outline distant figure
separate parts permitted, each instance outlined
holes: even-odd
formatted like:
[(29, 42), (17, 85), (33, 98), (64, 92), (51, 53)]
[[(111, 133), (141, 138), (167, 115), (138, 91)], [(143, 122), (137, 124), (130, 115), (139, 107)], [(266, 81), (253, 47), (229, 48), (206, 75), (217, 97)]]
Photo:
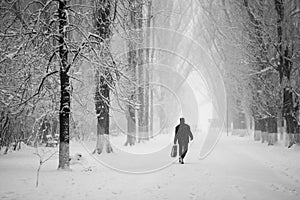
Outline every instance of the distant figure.
[(174, 144), (176, 144), (178, 140), (179, 148), (179, 163), (184, 164), (184, 157), (185, 157), (188, 150), (188, 146), (189, 140), (193, 140), (193, 134), (191, 133), (190, 126), (186, 124), (184, 118), (180, 118), (180, 124), (176, 126), (175, 131)]

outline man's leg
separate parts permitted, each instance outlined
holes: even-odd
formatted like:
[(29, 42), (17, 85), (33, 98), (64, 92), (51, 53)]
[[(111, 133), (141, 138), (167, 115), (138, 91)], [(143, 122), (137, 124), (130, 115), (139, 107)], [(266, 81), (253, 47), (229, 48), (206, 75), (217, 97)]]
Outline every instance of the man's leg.
[(178, 151), (179, 155), (179, 163), (181, 163), (182, 159), (181, 157), (182, 153), (182, 148), (183, 150), (182, 145), (183, 144), (178, 144), (178, 149), (179, 147)]
[(188, 144), (181, 145), (184, 147), (182, 147), (183, 151), (181, 155), (182, 155), (181, 158), (182, 156), (182, 160), (183, 160), (187, 153), (188, 149)]

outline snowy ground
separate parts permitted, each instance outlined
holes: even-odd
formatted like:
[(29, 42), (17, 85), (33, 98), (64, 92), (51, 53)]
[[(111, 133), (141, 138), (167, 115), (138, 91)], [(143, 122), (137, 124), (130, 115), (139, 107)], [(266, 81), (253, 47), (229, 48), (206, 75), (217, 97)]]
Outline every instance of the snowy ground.
[[(38, 199), (73, 199), (182, 199), (228, 199), (233, 200), (252, 199), (300, 199), (300, 146), (294, 146), (290, 150), (280, 145), (270, 146), (256, 142), (248, 137), (243, 138), (231, 136), (227, 138), (224, 134), (211, 155), (202, 161), (198, 159), (199, 151), (197, 141), (193, 143), (187, 156), (185, 165), (181, 165), (171, 160), (169, 153), (158, 153), (155, 161), (148, 159), (138, 160), (141, 158), (131, 157), (116, 149), (114, 154), (110, 155), (105, 154), (100, 156), (92, 157), (81, 144), (72, 142), (71, 148), (72, 154), (79, 152), (83, 154), (84, 160), (79, 163), (73, 163), (71, 171), (57, 171), (57, 156), (43, 164), (40, 176), (40, 184), (38, 188), (35, 187), (36, 171), (38, 164), (38, 157), (34, 154), (34, 149), (27, 147), (18, 152), (12, 152), (7, 155), (0, 155), (0, 199), (27, 199), (31, 200)], [(166, 164), (166, 168), (150, 173), (142, 174), (122, 173), (104, 166), (99, 161), (107, 163), (108, 160), (112, 160), (110, 164), (116, 168), (128, 170), (132, 172), (144, 169), (153, 169), (157, 163)], [(139, 145), (135, 147), (127, 147), (129, 152), (136, 148), (143, 148)], [(87, 144), (88, 149), (90, 144)]]

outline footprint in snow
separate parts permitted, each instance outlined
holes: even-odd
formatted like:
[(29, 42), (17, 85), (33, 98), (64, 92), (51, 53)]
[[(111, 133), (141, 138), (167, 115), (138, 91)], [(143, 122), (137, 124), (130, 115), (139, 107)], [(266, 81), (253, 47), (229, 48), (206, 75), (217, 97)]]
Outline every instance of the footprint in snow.
[(190, 193), (190, 199), (196, 199), (196, 194), (192, 193)]
[(270, 186), (273, 191), (278, 191), (279, 189), (279, 187), (273, 184), (270, 185)]
[(247, 199), (245, 194), (243, 192), (240, 186), (236, 185), (233, 185), (233, 186), (238, 192), (242, 197), (243, 199)]

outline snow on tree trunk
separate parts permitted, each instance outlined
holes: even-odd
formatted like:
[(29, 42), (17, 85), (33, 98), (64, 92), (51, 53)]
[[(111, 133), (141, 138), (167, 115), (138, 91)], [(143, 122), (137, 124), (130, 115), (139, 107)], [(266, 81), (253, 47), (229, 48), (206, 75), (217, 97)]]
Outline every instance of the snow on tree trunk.
[(104, 125), (105, 126), (102, 121), (103, 119), (102, 120), (98, 118), (98, 120), (100, 120), (97, 124), (97, 138), (96, 145), (95, 149), (93, 153), (96, 153), (101, 154), (104, 148), (105, 148), (106, 152), (109, 153), (113, 152), (113, 150), (109, 141), (109, 134), (106, 134), (104, 131), (108, 129), (102, 126)]
[(289, 5), (284, 3), (284, 2), (279, 0), (275, 0), (275, 8), (278, 16), (277, 19), (277, 31), (278, 45), (277, 50), (279, 58), (278, 70), (280, 77), (280, 85), (284, 84), (283, 80), (286, 76), (287, 81), (286, 83), (286, 87), (282, 87), (283, 89), (283, 96), (282, 94), (283, 101), (282, 112), (284, 116), (287, 123), (287, 132), (292, 139), (290, 143), (294, 143), (292, 134), (296, 134), (295, 133), (297, 126), (297, 122), (295, 116), (296, 110), (295, 112), (294, 104), (295, 102), (293, 101), (295, 94), (293, 94), (294, 87), (293, 89), (291, 82), (291, 75), (293, 66), (293, 62), (291, 60), (293, 54), (293, 50), (292, 46), (294, 46), (293, 42), (295, 41), (291, 40), (292, 32), (288, 35), (284, 33), (286, 33), (285, 29), (289, 28), (285, 22), (285, 21), (288, 16), (286, 12)]
[(103, 149), (104, 143), (104, 136), (103, 138), (104, 133), (101, 133), (100, 121), (99, 123), (97, 119), (97, 138), (96, 145), (95, 149), (93, 153), (94, 153), (98, 152), (96, 153), (101, 154)]
[[(133, 37), (128, 42), (128, 63), (130, 67), (131, 71), (131, 74), (137, 85), (138, 83), (139, 85), (139, 79), (138, 56), (138, 52), (137, 47), (136, 40), (138, 37), (137, 29), (138, 25), (137, 19), (138, 17), (138, 13), (137, 8), (139, 3), (135, 0), (130, 0), (128, 5), (130, 10), (129, 13), (129, 17), (128, 28), (130, 32)], [(126, 146), (129, 142), (130, 145), (134, 145), (139, 136), (139, 117), (140, 117), (139, 113), (140, 105), (139, 107), (131, 105), (129, 102), (127, 106), (129, 112), (127, 115), (127, 131), (128, 129), (127, 138), (125, 144)], [(134, 88), (129, 95), (130, 100), (135, 102), (135, 104), (139, 103), (139, 88), (138, 86), (134, 86)], [(133, 122), (134, 124), (131, 123)], [(135, 127), (130, 127), (133, 126)]]
[(110, 29), (111, 21), (111, 2), (108, 0), (95, 0), (94, 23), (94, 27), (96, 30), (96, 34), (102, 39), (98, 39), (98, 47), (104, 67), (102, 66), (97, 66), (96, 73), (96, 81), (95, 102), (95, 106), (97, 117), (97, 140), (96, 147), (93, 153), (97, 152), (98, 154), (102, 153), (103, 147), (106, 146), (106, 152), (110, 153), (113, 151), (109, 141), (109, 119), (110, 89), (108, 85), (112, 83), (112, 78), (107, 65), (110, 65), (109, 59), (111, 59), (109, 55), (110, 47), (109, 45), (111, 33)]
[(273, 144), (277, 141), (276, 138), (278, 130), (277, 129), (277, 118), (275, 117), (269, 117), (268, 120), (268, 139), (267, 137), (268, 141), (268, 145), (275, 145)]
[[(107, 154), (112, 152), (112, 148), (110, 144), (108, 134), (109, 136), (109, 88), (107, 84), (106, 84), (103, 76), (100, 76), (100, 80), (98, 79), (97, 85), (96, 87), (95, 102), (97, 118), (97, 138), (96, 147), (93, 153), (98, 152), (96, 153), (101, 154), (103, 150), (103, 147), (106, 146), (106, 150)], [(96, 76), (99, 76), (98, 72)]]
[[(135, 125), (135, 112), (134, 108), (130, 105), (128, 105), (128, 110), (126, 111), (127, 127), (127, 138), (125, 144), (126, 147), (129, 144), (131, 146), (135, 144), (135, 130), (136, 132)], [(133, 100), (132, 98), (131, 100)]]
[(260, 120), (261, 130), (262, 137), (260, 138), (263, 140), (261, 140), (263, 144), (266, 140), (267, 134), (267, 125), (266, 118), (264, 118)]
[(61, 84), (60, 82), (61, 90), (60, 108), (59, 117), (60, 131), (59, 156), (59, 164), (58, 169), (69, 169), (69, 124), (70, 102), (70, 85), (68, 71), (69, 66), (68, 65), (68, 52), (65, 41), (66, 36), (67, 16), (67, 1), (63, 0), (60, 0), (58, 4), (59, 31), (59, 45), (60, 68), (60, 78)]
[(145, 118), (146, 130), (147, 134), (146, 136), (148, 140), (151, 136), (150, 132), (151, 132), (150, 128), (151, 118), (151, 114), (152, 114), (150, 109), (151, 107), (151, 96), (150, 83), (149, 85), (150, 79), (150, 73), (151, 69), (150, 58), (150, 40), (151, 28), (150, 30), (151, 23), (152, 1), (150, 0), (148, 0), (145, 6), (146, 14), (146, 31), (145, 35), (146, 35), (145, 41), (146, 39), (145, 60), (146, 63), (145, 68), (145, 81), (144, 79), (145, 87), (144, 93), (145, 99)]
[(139, 85), (137, 97), (140, 105), (138, 114), (139, 136), (139, 140), (148, 140), (149, 138), (149, 96), (149, 70), (150, 52), (147, 47), (146, 49), (144, 43), (148, 47), (150, 43), (150, 34), (149, 30), (150, 26), (151, 10), (151, 5), (149, 1), (144, 2), (138, 2), (136, 9), (136, 21), (138, 32), (138, 41), (137, 48), (138, 46), (137, 55), (138, 53), (137, 62), (137, 75), (136, 73), (137, 80), (137, 84)]
[(255, 141), (259, 141), (261, 138), (261, 124), (260, 119), (254, 118), (254, 139)]

